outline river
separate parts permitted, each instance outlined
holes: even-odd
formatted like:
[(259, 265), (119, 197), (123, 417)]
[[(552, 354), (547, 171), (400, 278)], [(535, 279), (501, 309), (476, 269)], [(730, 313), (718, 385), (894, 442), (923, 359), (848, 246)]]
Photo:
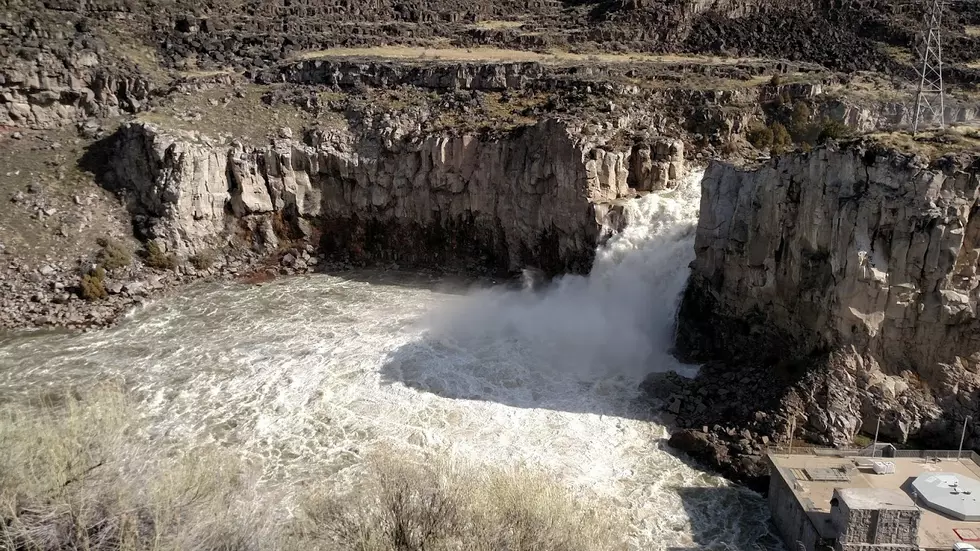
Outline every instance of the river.
[(370, 272), (288, 278), (260, 285), (202, 283), (134, 312), (115, 328), (79, 334), (38, 332), (0, 336), (0, 399), (9, 400), (112, 380), (125, 382), (161, 440), (184, 446), (216, 441), (260, 462), (268, 485), (288, 485), (317, 473), (342, 483), (350, 467), (375, 445), (393, 445), (426, 454), (447, 454), (473, 461), (543, 470), (584, 496), (599, 495), (629, 517), (631, 544), (637, 549), (783, 549), (771, 530), (764, 498), (691, 466), (665, 448), (666, 429), (638, 398), (637, 384), (651, 371), (673, 369), (692, 374), (696, 367), (679, 365), (669, 354), (677, 304), (692, 260), (700, 177), (695, 174), (674, 192), (637, 199), (627, 207), (627, 227), (600, 247), (589, 277), (567, 276), (542, 289), (469, 288), (414, 274)]

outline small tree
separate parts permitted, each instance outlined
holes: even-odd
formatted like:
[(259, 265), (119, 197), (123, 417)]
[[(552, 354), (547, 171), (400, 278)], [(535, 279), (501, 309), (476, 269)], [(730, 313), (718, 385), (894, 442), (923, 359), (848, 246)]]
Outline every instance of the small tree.
[(796, 141), (809, 141), (808, 136), (813, 133), (811, 131), (810, 120), (812, 116), (812, 111), (807, 103), (801, 101), (795, 103), (791, 112), (788, 130)]
[(793, 140), (785, 126), (777, 122), (771, 126), (772, 142), (772, 151), (777, 154), (780, 154), (785, 152), (791, 148), (793, 144)]
[(120, 243), (107, 238), (101, 238), (96, 241), (102, 248), (97, 255), (97, 259), (100, 265), (109, 270), (114, 270), (125, 267), (131, 264), (132, 260), (132, 256), (128, 250)]
[(769, 149), (773, 143), (773, 133), (770, 128), (760, 124), (751, 127), (747, 133), (746, 138), (751, 145), (757, 149), (762, 150)]
[(175, 269), (177, 264), (176, 257), (172, 254), (164, 253), (157, 243), (152, 241), (146, 244), (145, 259), (145, 263), (149, 266), (153, 268), (165, 270), (171, 270)]
[(102, 300), (108, 297), (108, 293), (105, 287), (104, 280), (106, 273), (102, 267), (99, 267), (94, 270), (84, 275), (80, 283), (80, 296), (84, 299), (90, 301)]
[(851, 131), (850, 127), (841, 121), (827, 118), (824, 118), (821, 124), (821, 128), (817, 138), (818, 143), (824, 143), (828, 140), (839, 140), (850, 135)]

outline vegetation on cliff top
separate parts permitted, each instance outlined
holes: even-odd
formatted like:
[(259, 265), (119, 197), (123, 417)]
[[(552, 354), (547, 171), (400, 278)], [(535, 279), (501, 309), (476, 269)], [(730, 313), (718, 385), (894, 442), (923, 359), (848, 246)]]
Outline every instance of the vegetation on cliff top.
[(258, 468), (225, 448), (202, 446), (180, 450), (150, 437), (131, 400), (117, 389), (103, 389), (86, 396), (45, 401), (41, 406), (9, 405), (0, 409), (0, 549), (12, 551), (77, 550), (249, 550), (253, 549), (394, 551), (451, 550), (577, 551), (622, 549), (623, 526), (600, 508), (585, 508), (571, 493), (545, 477), (521, 472), (463, 466), (383, 450), (367, 457), (360, 466), (355, 486), (342, 488), (319, 482), (276, 489), (258, 484)]

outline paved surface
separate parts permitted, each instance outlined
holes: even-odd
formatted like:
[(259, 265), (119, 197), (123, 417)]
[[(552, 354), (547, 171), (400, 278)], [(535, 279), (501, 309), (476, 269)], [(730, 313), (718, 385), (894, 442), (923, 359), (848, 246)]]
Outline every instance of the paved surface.
[[(830, 457), (807, 455), (772, 455), (772, 460), (787, 479), (791, 472), (799, 483), (793, 492), (802, 503), (812, 502), (809, 515), (821, 536), (832, 538), (837, 535), (830, 524), (830, 502), (835, 488), (866, 488), (899, 489), (910, 495), (912, 481), (919, 475), (928, 473), (949, 472), (980, 479), (980, 467), (970, 459), (949, 459), (936, 462), (919, 458), (878, 458), (878, 460), (895, 462), (895, 474), (875, 474), (871, 466), (859, 466), (869, 462), (871, 458), (845, 457)], [(921, 507), (925, 504), (919, 502), (922, 513), (919, 536), (919, 545), (925, 549), (935, 549), (950, 550), (954, 542), (963, 541), (953, 529), (969, 537), (970, 530), (980, 539), (980, 522), (964, 521)], [(847, 475), (848, 481), (808, 481), (803, 472), (823, 472), (815, 469), (839, 470)]]

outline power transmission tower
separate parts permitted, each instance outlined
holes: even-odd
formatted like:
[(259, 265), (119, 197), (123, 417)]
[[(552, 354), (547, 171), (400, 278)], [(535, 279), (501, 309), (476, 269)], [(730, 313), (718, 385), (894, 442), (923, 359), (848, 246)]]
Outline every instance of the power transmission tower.
[(925, 20), (924, 42), (920, 47), (921, 60), (920, 81), (915, 107), (915, 115), (913, 123), (913, 134), (917, 133), (923, 122), (923, 113), (930, 112), (932, 122), (938, 121), (940, 128), (945, 128), (944, 113), (944, 86), (942, 72), (942, 53), (941, 34), (944, 0), (925, 0), (927, 9)]

